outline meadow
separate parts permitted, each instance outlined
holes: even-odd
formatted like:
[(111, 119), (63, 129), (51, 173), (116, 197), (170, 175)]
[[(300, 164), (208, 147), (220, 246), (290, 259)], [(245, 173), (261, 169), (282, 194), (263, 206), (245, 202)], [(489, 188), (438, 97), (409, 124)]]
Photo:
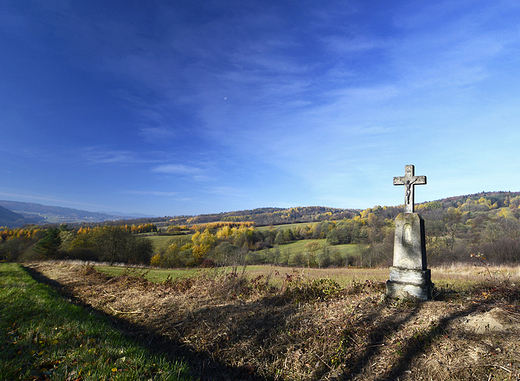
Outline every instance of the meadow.
[(166, 356), (153, 353), (141, 343), (128, 337), (123, 333), (113, 327), (109, 319), (65, 300), (52, 288), (35, 280), (21, 265), (12, 263), (0, 263), (0, 379), (5, 380), (147, 380), (191, 380), (186, 364)]
[[(340, 268), (336, 269), (292, 268), (273, 266), (255, 266), (192, 270), (154, 269), (95, 266), (66, 262), (41, 262), (25, 265), (66, 291), (66, 296), (80, 301), (87, 309), (110, 317), (111, 321), (133, 337), (143, 337), (149, 344), (145, 347), (185, 360), (194, 376), (202, 380), (398, 380), (516, 380), (520, 375), (520, 361), (517, 338), (520, 333), (520, 275), (518, 267), (502, 268), (459, 266), (432, 269), (433, 281), (439, 286), (432, 301), (386, 298), (384, 282), (388, 276), (388, 269)], [(71, 341), (72, 346), (86, 346), (83, 341)], [(113, 362), (104, 370), (110, 372), (118, 364)], [(17, 352), (11, 351), (11, 362)]]
[(388, 268), (297, 268), (274, 266), (252, 266), (205, 269), (163, 269), (83, 264), (77, 262), (57, 261), (22, 265), (11, 263), (0, 263), (0, 379), (127, 380), (211, 380), (329, 380), (348, 379), (371, 380), (396, 379), (405, 380), (430, 379), (456, 380), (465, 379), (515, 379), (520, 376), (520, 358), (517, 354), (516, 333), (520, 333), (520, 267), (502, 267), (457, 265), (432, 268), (432, 279), (437, 287), (434, 301), (388, 300), (384, 298), (384, 283), (388, 276)]
[[(100, 265), (94, 267), (101, 272), (111, 276), (133, 276), (142, 277), (149, 281), (159, 283), (171, 279), (179, 279), (205, 275), (209, 277), (221, 276), (235, 272), (251, 280), (261, 276), (278, 288), (287, 276), (296, 275), (308, 280), (319, 279), (330, 279), (338, 283), (341, 287), (345, 287), (354, 282), (362, 282), (366, 281), (380, 283), (385, 282), (389, 277), (389, 268), (361, 268), (353, 267), (320, 269), (316, 268), (274, 266), (270, 265), (254, 265), (234, 267), (225, 267), (210, 269), (164, 269), (140, 267), (136, 268), (132, 267)], [(453, 264), (451, 265), (431, 268), (433, 282), (439, 290), (446, 289), (461, 291), (466, 291), (484, 281), (508, 281), (520, 283), (520, 266), (479, 266), (464, 264)]]

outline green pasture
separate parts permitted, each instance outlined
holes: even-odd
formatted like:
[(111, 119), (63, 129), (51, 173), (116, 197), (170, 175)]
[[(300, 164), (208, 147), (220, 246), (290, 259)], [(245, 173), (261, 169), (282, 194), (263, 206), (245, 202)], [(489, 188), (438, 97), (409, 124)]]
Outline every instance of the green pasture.
[(360, 247), (366, 247), (367, 245), (350, 244), (338, 245), (328, 245), (326, 239), (311, 239), (307, 240), (298, 240), (285, 244), (279, 246), (280, 251), (287, 250), (291, 254), (305, 251), (305, 245), (310, 242), (318, 242), (323, 247), (328, 246), (329, 250), (337, 250), (343, 255), (356, 255)]
[(166, 247), (171, 238), (171, 236), (163, 235), (156, 235), (152, 236), (146, 237), (152, 241), (155, 253)]
[(257, 230), (263, 231), (272, 229), (277, 230), (283, 230), (294, 229), (295, 227), (302, 226), (313, 225), (317, 223), (315, 222), (301, 222), (303, 223), (299, 223), (285, 224), (264, 226), (256, 227)]
[(127, 275), (132, 276), (142, 276), (150, 281), (159, 283), (164, 281), (169, 278), (178, 278), (194, 276), (204, 270), (191, 268), (179, 269), (157, 269), (125, 267), (103, 265), (101, 266), (96, 266), (97, 271), (113, 276)]
[[(305, 252), (306, 250), (305, 245), (310, 242), (318, 242), (323, 248), (327, 247), (330, 255), (336, 251), (340, 253), (343, 258), (350, 257), (359, 257), (361, 248), (362, 249), (368, 246), (366, 245), (351, 244), (337, 245), (328, 245), (325, 239), (311, 239), (309, 240), (298, 240), (285, 244), (278, 246), (278, 250), (286, 257), (290, 257), (296, 254)], [(259, 255), (265, 255), (268, 251), (276, 249), (274, 247), (269, 249), (265, 249), (259, 252)]]
[(142, 344), (125, 336), (121, 331), (114, 329), (108, 319), (69, 302), (62, 297), (52, 288), (33, 279), (21, 265), (12, 263), (0, 263), (0, 380), (185, 380), (190, 379), (186, 365), (151, 352)]

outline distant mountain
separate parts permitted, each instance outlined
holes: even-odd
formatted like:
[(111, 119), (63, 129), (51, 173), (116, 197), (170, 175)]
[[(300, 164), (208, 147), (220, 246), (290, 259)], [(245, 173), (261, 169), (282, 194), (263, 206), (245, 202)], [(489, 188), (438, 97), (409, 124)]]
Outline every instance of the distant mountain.
[(93, 222), (101, 222), (109, 220), (116, 220), (124, 218), (122, 215), (116, 215), (104, 213), (92, 212), (69, 208), (54, 206), (48, 206), (35, 203), (31, 203), (11, 201), (0, 200), (0, 206), (9, 211), (13, 211), (15, 215), (20, 216), (27, 221), (20, 225), (4, 224), (0, 221), (0, 225), (11, 226), (20, 226), (26, 223), (44, 224), (49, 223), (70, 223)]
[(26, 220), (22, 214), (16, 213), (2, 206), (0, 206), (0, 226), (15, 227), (19, 227), (31, 221)]

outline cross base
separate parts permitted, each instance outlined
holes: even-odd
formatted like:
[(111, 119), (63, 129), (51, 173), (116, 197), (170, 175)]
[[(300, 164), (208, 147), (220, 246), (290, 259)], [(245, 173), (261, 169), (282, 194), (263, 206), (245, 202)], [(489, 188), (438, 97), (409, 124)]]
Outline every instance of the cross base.
[(401, 298), (414, 297), (423, 300), (427, 300), (432, 299), (432, 296), (434, 285), (431, 281), (431, 273), (429, 269), (425, 270), (406, 269), (395, 267), (390, 267), (390, 279), (386, 283), (387, 296), (394, 298)]

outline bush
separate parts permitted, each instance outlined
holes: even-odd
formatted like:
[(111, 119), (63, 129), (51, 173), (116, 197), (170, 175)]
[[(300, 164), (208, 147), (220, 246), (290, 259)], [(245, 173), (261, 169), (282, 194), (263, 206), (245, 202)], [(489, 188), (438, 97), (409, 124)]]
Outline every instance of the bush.
[(328, 278), (314, 279), (310, 282), (303, 279), (299, 276), (294, 278), (291, 276), (287, 276), (286, 283), (284, 286), (284, 296), (288, 297), (293, 300), (299, 302), (304, 302), (315, 300), (325, 300), (332, 297), (342, 290), (341, 286), (335, 281)]

